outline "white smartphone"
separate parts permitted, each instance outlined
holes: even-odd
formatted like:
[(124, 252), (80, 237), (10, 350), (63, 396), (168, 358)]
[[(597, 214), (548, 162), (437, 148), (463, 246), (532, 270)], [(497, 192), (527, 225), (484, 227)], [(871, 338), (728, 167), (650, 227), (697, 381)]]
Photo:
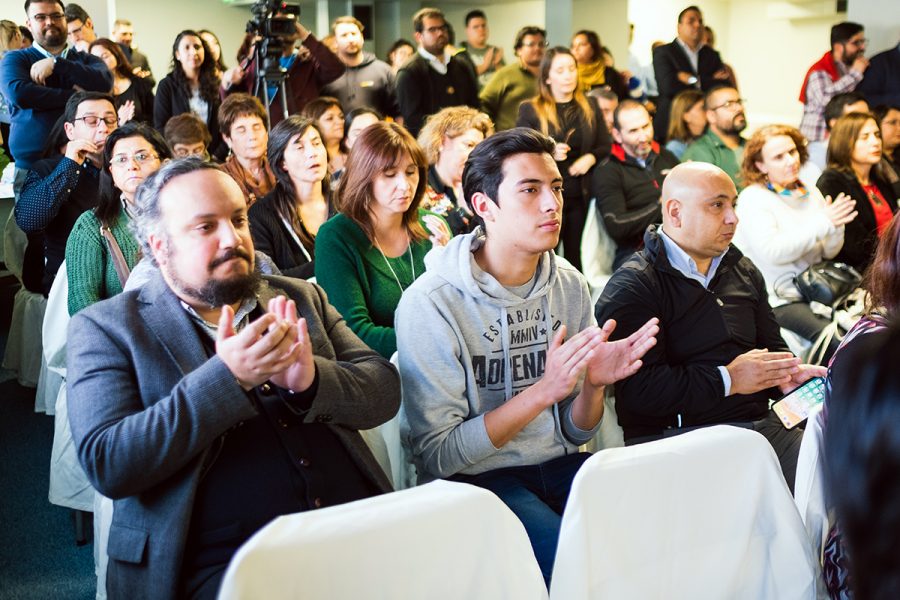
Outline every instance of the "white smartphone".
[(787, 429), (791, 429), (806, 420), (811, 409), (824, 401), (825, 393), (825, 379), (821, 377), (814, 377), (790, 392), (773, 404), (772, 408), (783, 424)]

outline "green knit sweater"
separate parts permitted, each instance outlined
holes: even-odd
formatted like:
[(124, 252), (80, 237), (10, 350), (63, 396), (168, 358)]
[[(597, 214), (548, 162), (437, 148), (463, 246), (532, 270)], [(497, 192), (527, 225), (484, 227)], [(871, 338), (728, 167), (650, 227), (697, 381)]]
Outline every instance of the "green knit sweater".
[[(65, 255), (68, 283), (68, 309), (70, 316), (96, 302), (113, 296), (123, 291), (123, 287), (116, 272), (107, 244), (100, 232), (100, 222), (92, 211), (86, 211), (78, 218), (67, 241)], [(140, 246), (128, 229), (129, 218), (123, 209), (111, 229), (129, 267), (133, 268), (140, 256)]]
[(397, 348), (394, 326), (394, 313), (401, 296), (401, 287), (405, 290), (419, 276), (425, 272), (424, 257), (431, 247), (430, 240), (411, 244), (413, 269), (411, 268), (409, 251), (398, 258), (386, 258), (371, 242), (360, 227), (346, 215), (339, 213), (322, 225), (316, 235), (315, 268), (316, 281), (326, 291), (329, 300), (343, 316), (351, 329), (364, 342), (384, 357), (390, 358)]

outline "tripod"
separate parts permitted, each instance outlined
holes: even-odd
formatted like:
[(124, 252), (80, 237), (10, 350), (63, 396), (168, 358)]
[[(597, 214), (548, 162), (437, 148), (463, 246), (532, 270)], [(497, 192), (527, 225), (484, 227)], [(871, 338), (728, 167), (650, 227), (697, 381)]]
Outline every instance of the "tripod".
[[(271, 104), (275, 99), (280, 98), (283, 112), (283, 120), (289, 117), (286, 86), (286, 81), (289, 76), (286, 69), (280, 66), (277, 57), (269, 56), (268, 47), (270, 39), (265, 39), (261, 42), (254, 45), (253, 60), (255, 68), (256, 80), (254, 86), (253, 95), (260, 98), (266, 110), (267, 120), (267, 126), (271, 127)], [(277, 89), (273, 97), (269, 99), (269, 84), (277, 84)]]

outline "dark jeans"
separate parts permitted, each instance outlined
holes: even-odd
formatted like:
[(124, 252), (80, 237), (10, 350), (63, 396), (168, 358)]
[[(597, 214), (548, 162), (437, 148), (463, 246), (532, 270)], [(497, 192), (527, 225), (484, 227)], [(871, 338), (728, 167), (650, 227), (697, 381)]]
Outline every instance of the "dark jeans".
[(560, 240), (563, 246), (563, 255), (577, 270), (582, 271), (581, 258), (581, 241), (587, 215), (587, 203), (582, 196), (564, 198)]
[(590, 453), (577, 453), (560, 457), (538, 465), (502, 468), (475, 475), (456, 474), (448, 479), (470, 484), (490, 490), (498, 496), (522, 522), (528, 535), (538, 563), (548, 587), (550, 580), (558, 541), (562, 515), (574, 477), (581, 465), (590, 457)]
[[(785, 479), (793, 495), (799, 451), (803, 435), (803, 428), (799, 426), (789, 430), (785, 428), (775, 413), (770, 409), (762, 420), (748, 422), (720, 423), (724, 425), (729, 425), (754, 430), (764, 436), (772, 446), (778, 458)], [(626, 440), (626, 446), (649, 442), (671, 437), (713, 425), (666, 429), (661, 435), (643, 436)]]
[[(773, 308), (774, 315), (779, 326), (795, 333), (804, 339), (815, 342), (821, 332), (831, 321), (813, 312), (809, 305), (804, 302), (795, 302)], [(829, 344), (823, 360), (821, 364), (827, 364), (841, 342), (836, 335)]]

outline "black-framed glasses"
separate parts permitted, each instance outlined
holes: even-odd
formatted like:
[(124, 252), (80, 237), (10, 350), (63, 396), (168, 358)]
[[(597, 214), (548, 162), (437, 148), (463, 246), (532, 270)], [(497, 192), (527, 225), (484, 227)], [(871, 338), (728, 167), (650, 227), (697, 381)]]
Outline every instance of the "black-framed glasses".
[(112, 127), (117, 125), (118, 121), (117, 117), (111, 116), (105, 117), (101, 117), (94, 115), (86, 115), (86, 116), (74, 118), (74, 121), (82, 120), (88, 127), (97, 127), (101, 119), (107, 126)]
[(132, 155), (124, 154), (119, 154), (115, 155), (110, 158), (110, 166), (121, 167), (131, 164), (132, 161), (137, 162), (138, 165), (143, 165), (151, 161), (158, 159), (158, 155), (148, 150), (140, 150)]
[(424, 29), (425, 32), (433, 35), (436, 34), (449, 31), (449, 28), (447, 24), (443, 24), (445, 25), (429, 27)]
[(52, 21), (56, 22), (61, 21), (65, 19), (64, 13), (55, 13), (46, 14), (42, 13), (38, 13), (31, 18), (37, 22), (42, 23), (48, 21)]
[(731, 109), (737, 107), (742, 107), (746, 104), (746, 99), (740, 98), (739, 99), (726, 101), (726, 102), (718, 106), (712, 108), (711, 110), (727, 109)]

